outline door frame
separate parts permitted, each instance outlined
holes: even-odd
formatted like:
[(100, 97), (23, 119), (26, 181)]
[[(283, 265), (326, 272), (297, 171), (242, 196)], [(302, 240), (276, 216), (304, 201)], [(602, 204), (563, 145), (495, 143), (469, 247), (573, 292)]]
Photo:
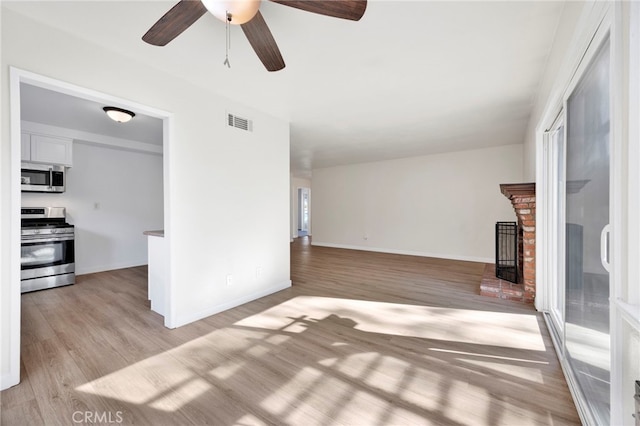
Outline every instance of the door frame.
[[(566, 222), (564, 204), (566, 171), (564, 166), (560, 171), (556, 166), (559, 160), (558, 147), (554, 146), (552, 136), (560, 127), (564, 127), (563, 135), (562, 160), (566, 159), (566, 121), (564, 107), (558, 113), (549, 129), (544, 132), (542, 145), (544, 160), (542, 164), (543, 171), (540, 181), (541, 185), (545, 190), (541, 193), (549, 195), (542, 198), (543, 203), (537, 203), (540, 208), (540, 212), (544, 217), (544, 233), (541, 237), (550, 249), (544, 250), (545, 255), (543, 264), (541, 266), (546, 285), (545, 299), (541, 302), (548, 314), (548, 322), (552, 322), (557, 332), (558, 350), (564, 352), (564, 323), (565, 311), (564, 306), (565, 288), (557, 289), (552, 286), (559, 284), (557, 279), (564, 275), (564, 266), (559, 260), (565, 257), (564, 247), (565, 237), (563, 233), (559, 233), (558, 226)], [(563, 304), (557, 313), (555, 309), (560, 302)], [(562, 301), (557, 301), (559, 292), (561, 296)], [(558, 181), (563, 182), (558, 186)], [(556, 211), (555, 207), (561, 211)]]
[[(21, 321), (20, 262), (20, 219), (21, 193), (19, 181), (21, 162), (21, 116), (20, 107), (21, 97), (20, 84), (25, 83), (73, 96), (136, 111), (142, 114), (161, 119), (163, 123), (163, 181), (165, 242), (170, 248), (170, 189), (169, 150), (173, 126), (173, 114), (162, 110), (135, 102), (14, 67), (9, 67), (10, 137), (11, 154), (10, 165), (10, 204), (5, 210), (10, 212), (10, 233), (9, 252), (10, 264), (9, 321), (10, 339), (9, 372), (0, 378), (0, 389), (5, 389), (18, 384), (20, 380), (20, 343)], [(165, 293), (165, 326), (171, 327), (175, 318), (172, 300), (172, 284), (169, 273)]]

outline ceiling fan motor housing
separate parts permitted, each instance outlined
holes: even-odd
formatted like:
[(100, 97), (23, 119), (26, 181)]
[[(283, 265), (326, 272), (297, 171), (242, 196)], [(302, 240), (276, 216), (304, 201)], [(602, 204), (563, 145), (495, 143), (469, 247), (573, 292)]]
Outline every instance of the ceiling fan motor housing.
[[(235, 25), (240, 25), (249, 21), (255, 16), (259, 9), (261, 0), (201, 0), (206, 9), (217, 18), (224, 22), (229, 22)], [(232, 17), (229, 21), (228, 16)]]

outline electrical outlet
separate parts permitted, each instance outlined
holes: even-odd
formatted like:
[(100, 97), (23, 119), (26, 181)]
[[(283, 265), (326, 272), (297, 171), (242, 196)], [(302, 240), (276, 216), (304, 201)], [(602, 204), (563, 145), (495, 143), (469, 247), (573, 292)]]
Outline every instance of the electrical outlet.
[(256, 270), (256, 279), (260, 279), (262, 276), (262, 269), (261, 267), (257, 267)]
[(226, 279), (227, 286), (231, 286), (233, 283), (233, 279), (232, 275), (228, 275), (227, 274)]

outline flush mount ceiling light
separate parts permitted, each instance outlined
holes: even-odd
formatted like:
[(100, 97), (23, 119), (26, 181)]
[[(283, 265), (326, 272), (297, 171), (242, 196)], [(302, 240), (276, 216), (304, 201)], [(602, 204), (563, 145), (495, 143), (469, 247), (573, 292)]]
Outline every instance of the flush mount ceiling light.
[(113, 120), (120, 123), (125, 123), (131, 120), (136, 114), (132, 112), (121, 108), (113, 107), (108, 106), (103, 108), (106, 114)]

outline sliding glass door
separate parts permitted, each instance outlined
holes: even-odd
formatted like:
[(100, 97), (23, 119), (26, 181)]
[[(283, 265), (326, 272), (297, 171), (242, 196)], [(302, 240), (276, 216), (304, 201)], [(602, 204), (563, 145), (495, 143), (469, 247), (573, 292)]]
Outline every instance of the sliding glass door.
[(566, 100), (566, 158), (562, 159), (565, 163), (564, 264), (559, 270), (564, 274), (564, 352), (574, 378), (596, 421), (600, 424), (609, 424), (610, 370), (609, 299), (609, 274), (608, 270), (609, 244), (608, 232), (610, 196), (609, 192), (610, 160), (609, 144), (610, 124), (610, 61), (609, 43), (607, 39), (593, 57)]

